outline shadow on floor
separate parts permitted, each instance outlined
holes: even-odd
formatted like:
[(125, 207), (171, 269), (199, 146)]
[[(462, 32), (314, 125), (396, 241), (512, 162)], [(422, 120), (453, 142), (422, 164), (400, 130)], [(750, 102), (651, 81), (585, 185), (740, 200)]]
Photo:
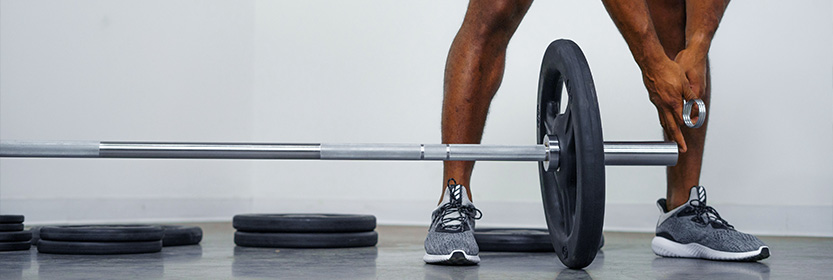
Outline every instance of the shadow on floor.
[(687, 279), (693, 278), (710, 279), (769, 279), (770, 270), (767, 264), (760, 262), (730, 262), (712, 261), (695, 259), (673, 258), (662, 258), (658, 257), (652, 261), (651, 266), (652, 271), (656, 274), (658, 280)]
[(376, 278), (376, 261), (378, 254), (377, 247), (350, 248), (340, 249), (290, 249), (254, 248), (235, 246), (234, 251), (234, 258), (232, 264), (232, 275), (236, 277), (242, 277), (297, 279), (325, 279), (332, 278), (337, 274), (342, 279), (371, 279)]

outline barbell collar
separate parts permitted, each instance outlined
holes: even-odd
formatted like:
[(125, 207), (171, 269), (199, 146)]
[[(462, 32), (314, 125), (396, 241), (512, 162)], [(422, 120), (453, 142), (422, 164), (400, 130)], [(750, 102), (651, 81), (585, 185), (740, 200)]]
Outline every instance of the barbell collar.
[[(684, 105), (682, 114), (683, 120), (686, 126), (690, 128), (698, 128), (702, 126), (705, 122), (707, 114), (706, 106), (703, 100), (699, 99), (693, 99), (684, 102)], [(698, 108), (698, 117), (696, 122), (692, 122), (691, 115), (695, 103)]]
[(547, 156), (543, 163), (544, 171), (551, 172), (557, 170), (559, 166), (560, 162), (560, 155), (561, 149), (556, 135), (545, 135), (542, 142), (545, 147), (545, 149)]

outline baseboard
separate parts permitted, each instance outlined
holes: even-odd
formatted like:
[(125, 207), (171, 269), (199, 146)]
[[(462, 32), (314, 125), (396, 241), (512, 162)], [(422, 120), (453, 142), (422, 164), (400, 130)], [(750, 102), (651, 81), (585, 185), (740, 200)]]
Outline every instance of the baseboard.
[(25, 214), (25, 225), (56, 224), (123, 223), (206, 222), (211, 221), (230, 221), (234, 214), (252, 211), (252, 198), (70, 198), (66, 199), (55, 198), (22, 199), (4, 198), (0, 200), (0, 213), (9, 214)]
[[(742, 231), (758, 235), (833, 237), (833, 206), (784, 206), (750, 205), (713, 205), (725, 219)], [(362, 213), (376, 215), (379, 224), (394, 225), (412, 225), (427, 226), (430, 221), (430, 213), (435, 208), (436, 201), (386, 201), (364, 200), (341, 200), (337, 201), (317, 200), (256, 199), (253, 209), (256, 212), (293, 212)], [(489, 227), (531, 227), (546, 228), (542, 205), (538, 202), (477, 201), (476, 205), (483, 213), (483, 218), (478, 221), (478, 226)], [(659, 212), (654, 203), (636, 204), (606, 203), (604, 229), (608, 231), (643, 232), (654, 232)]]
[[(299, 213), (304, 212), (374, 214), (379, 224), (427, 226), (437, 201), (423, 200), (317, 200), (253, 198), (96, 198), (61, 199), (55, 198), (31, 199), (2, 198), (0, 202), (0, 214), (26, 214), (26, 225), (48, 224), (174, 222), (228, 221), (237, 213)], [(805, 206), (739, 205), (713, 205), (725, 219), (742, 231), (759, 235), (833, 237), (833, 206)], [(477, 201), (476, 205), (483, 213), (483, 218), (477, 222), (479, 227), (546, 227), (542, 205), (538, 202)], [(607, 203), (605, 211), (605, 231), (653, 232), (659, 211), (653, 203), (635, 204)]]

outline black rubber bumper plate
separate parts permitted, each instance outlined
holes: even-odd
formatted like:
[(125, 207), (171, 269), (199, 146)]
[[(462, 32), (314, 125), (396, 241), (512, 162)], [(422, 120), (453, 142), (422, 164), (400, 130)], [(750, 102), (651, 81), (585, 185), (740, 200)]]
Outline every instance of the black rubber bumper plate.
[(162, 251), (163, 244), (161, 240), (153, 241), (129, 242), (89, 242), (67, 241), (56, 241), (41, 239), (37, 247), (39, 253), (61, 254), (94, 255), (127, 254), (152, 253)]
[(25, 250), (29, 250), (32, 244), (28, 241), (17, 241), (15, 242), (0, 242), (0, 251), (14, 251)]
[(164, 231), (160, 226), (146, 225), (78, 225), (76, 226), (45, 226), (40, 229), (40, 236), (41, 240), (63, 241), (79, 241), (102, 242), (126, 242), (149, 241), (159, 241), (163, 239)]
[(475, 229), (474, 236), (481, 251), (508, 252), (554, 252), (548, 229), (518, 228), (485, 228), (483, 229)]
[(317, 233), (334, 232), (365, 232), (374, 230), (376, 226), (376, 221), (375, 216), (369, 215), (333, 214), (242, 214), (234, 216), (233, 223), (234, 228), (241, 231), (250, 232), (279, 232), (294, 233), (313, 232)]
[(173, 246), (190, 245), (199, 244), (203, 236), (203, 232), (201, 228), (196, 226), (163, 225), (159, 226), (164, 230), (164, 235), (162, 240), (165, 247), (169, 246)]
[[(598, 101), (591, 73), (584, 54), (574, 42), (567, 40), (556, 40), (548, 46), (543, 59), (539, 81), (538, 108), (538, 143), (542, 143), (545, 136), (552, 140), (557, 140), (560, 149), (557, 168), (545, 168), (543, 162), (539, 162), (539, 172), (544, 210), (551, 241), (556, 253), (563, 264), (572, 269), (587, 267), (595, 258), (602, 235), (605, 200), (605, 178), (604, 145)], [(562, 111), (562, 101), (566, 101), (566, 108)], [(567, 100), (562, 99), (562, 93), (567, 93)]]
[(22, 215), (0, 215), (0, 224), (15, 223), (23, 223), (24, 221), (24, 216)]
[(378, 235), (376, 231), (358, 232), (336, 233), (257, 233), (237, 231), (234, 238), (235, 244), (239, 246), (250, 247), (289, 248), (334, 248), (363, 247), (376, 246), (378, 239)]
[(11, 232), (0, 232), (0, 242), (11, 242), (30, 241), (32, 238), (32, 232), (30, 231), (15, 231)]

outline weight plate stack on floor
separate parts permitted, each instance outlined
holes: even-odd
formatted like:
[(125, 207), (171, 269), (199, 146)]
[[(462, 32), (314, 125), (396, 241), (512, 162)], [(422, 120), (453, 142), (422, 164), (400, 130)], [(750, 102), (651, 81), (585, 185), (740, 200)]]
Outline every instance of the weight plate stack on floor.
[(164, 231), (163, 242), (164, 247), (174, 246), (193, 245), (199, 244), (203, 236), (203, 232), (201, 228), (196, 226), (165, 225), (160, 225)]
[(29, 250), (31, 246), (31, 241), (32, 235), (31, 231), (23, 231), (24, 227), (23, 223), (24, 219), (24, 215), (0, 215), (0, 252), (5, 251)]
[(234, 216), (233, 225), (236, 230), (234, 240), (236, 245), (247, 247), (289, 248), (339, 248), (375, 246), (378, 240), (378, 235), (375, 231), (376, 223), (375, 215), (327, 214), (243, 214)]
[(77, 226), (45, 226), (40, 229), (40, 239), (38, 243), (38, 251), (41, 253), (95, 255), (152, 253), (162, 251), (164, 231), (162, 227), (150, 225), (79, 225)]

